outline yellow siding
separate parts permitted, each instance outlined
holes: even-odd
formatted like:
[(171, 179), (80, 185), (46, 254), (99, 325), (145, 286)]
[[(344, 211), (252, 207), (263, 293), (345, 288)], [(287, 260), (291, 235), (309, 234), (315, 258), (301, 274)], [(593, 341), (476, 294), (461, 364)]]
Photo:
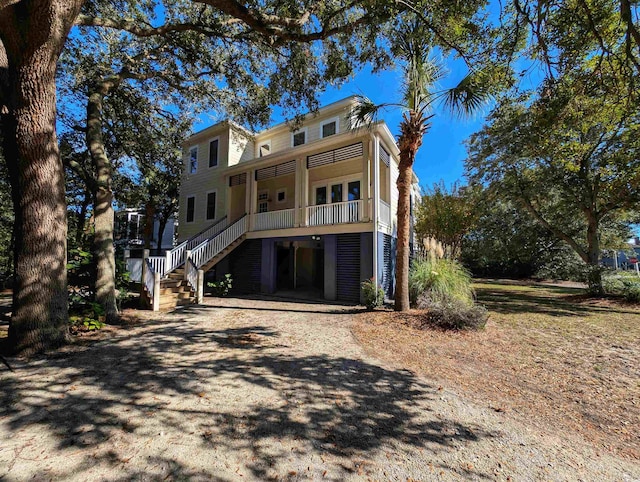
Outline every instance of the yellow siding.
[(246, 133), (238, 129), (231, 128), (229, 131), (229, 154), (228, 165), (232, 166), (245, 161), (253, 159), (254, 155), (254, 143), (252, 138)]
[(245, 213), (246, 209), (246, 188), (247, 184), (242, 184), (229, 188), (230, 192), (229, 221), (233, 221), (241, 217)]
[[(295, 206), (295, 174), (291, 174), (284, 176), (280, 176), (263, 180), (257, 182), (257, 192), (268, 191), (269, 200), (268, 209), (269, 211), (273, 211), (294, 208)], [(276, 195), (277, 189), (286, 188), (286, 196), (284, 202), (278, 203), (276, 199)], [(254, 209), (258, 210), (256, 200), (256, 205)]]

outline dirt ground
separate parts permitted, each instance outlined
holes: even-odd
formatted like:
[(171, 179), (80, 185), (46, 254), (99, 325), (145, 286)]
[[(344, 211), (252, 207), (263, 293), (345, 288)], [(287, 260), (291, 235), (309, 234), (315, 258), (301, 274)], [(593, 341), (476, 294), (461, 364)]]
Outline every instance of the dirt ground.
[(544, 428), (515, 419), (509, 411), (496, 411), (486, 402), (473, 401), (431, 378), (398, 367), (364, 351), (352, 333), (361, 311), (348, 307), (282, 301), (284, 300), (208, 299), (204, 305), (161, 315), (147, 313), (143, 322), (127, 328), (109, 329), (56, 353), (30, 361), (11, 360), (16, 372), (0, 369), (0, 480), (219, 480), (531, 480), (640, 481), (640, 467), (633, 461), (616, 457), (554, 427)]
[(369, 352), (393, 363), (428, 377), (479, 402), (543, 428), (548, 427), (581, 437), (600, 449), (640, 461), (640, 307), (609, 300), (588, 299), (566, 286), (507, 284), (502, 282), (477, 284), (479, 300), (490, 309), (490, 319), (485, 330), (478, 332), (446, 332), (420, 328), (423, 324), (420, 312), (407, 313), (379, 312), (372, 316), (362, 315), (356, 323), (353, 331)]

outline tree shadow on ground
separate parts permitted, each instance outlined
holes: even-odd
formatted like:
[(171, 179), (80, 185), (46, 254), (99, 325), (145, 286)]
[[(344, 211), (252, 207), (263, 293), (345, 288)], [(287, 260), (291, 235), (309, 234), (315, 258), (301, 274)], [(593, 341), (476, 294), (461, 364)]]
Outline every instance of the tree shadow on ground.
[[(139, 478), (141, 467), (124, 463), (126, 444), (114, 448), (109, 440), (147, 435), (149, 423), (182, 438), (181, 442), (199, 450), (249, 451), (252, 455), (244, 464), (259, 479), (267, 478), (270, 469), (291, 456), (289, 448), (279, 448), (273, 441), (281, 438), (299, 443), (298, 453), (323, 453), (341, 457), (367, 456), (389, 442), (425, 447), (435, 451), (458, 441), (474, 442), (493, 435), (476, 426), (467, 426), (438, 414), (429, 413), (429, 404), (438, 391), (406, 370), (389, 370), (355, 358), (323, 355), (309, 356), (283, 353), (281, 334), (266, 326), (254, 325), (238, 328), (216, 329), (196, 324), (178, 314), (169, 323), (145, 325), (140, 331), (124, 330), (116, 337), (37, 359), (28, 364), (17, 359), (14, 373), (0, 373), (0, 421), (13, 432), (37, 425), (55, 438), (56, 446), (49, 448), (58, 455), (80, 450), (86, 457), (72, 469), (74, 477), (98, 463), (108, 464), (122, 474), (122, 479)], [(216, 479), (215, 474), (182, 465), (179, 461), (167, 459), (157, 477)], [(252, 397), (257, 390), (271, 395), (269, 400)], [(236, 405), (229, 401), (233, 394), (243, 400)]]

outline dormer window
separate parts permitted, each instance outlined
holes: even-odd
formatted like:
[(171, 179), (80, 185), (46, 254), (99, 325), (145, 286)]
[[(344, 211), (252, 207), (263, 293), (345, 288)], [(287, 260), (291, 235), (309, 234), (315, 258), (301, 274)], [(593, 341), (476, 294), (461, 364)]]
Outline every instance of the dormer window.
[(189, 155), (189, 173), (191, 174), (196, 173), (198, 165), (198, 150), (197, 146), (190, 148)]
[(262, 142), (259, 146), (258, 150), (259, 154), (259, 157), (263, 157), (268, 155), (271, 154), (271, 140), (270, 140)]
[(325, 138), (338, 133), (338, 129), (339, 123), (338, 118), (333, 118), (328, 120), (321, 123), (320, 130), (320, 134), (321, 138)]
[(306, 139), (307, 129), (305, 128), (298, 131), (292, 133), (292, 146), (294, 147), (305, 144), (306, 143)]

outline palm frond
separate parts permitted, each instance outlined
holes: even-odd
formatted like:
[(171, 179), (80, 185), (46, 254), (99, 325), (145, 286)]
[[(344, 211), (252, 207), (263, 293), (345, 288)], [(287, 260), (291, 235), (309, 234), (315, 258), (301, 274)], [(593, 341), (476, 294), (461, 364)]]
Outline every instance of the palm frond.
[(352, 129), (368, 129), (376, 122), (377, 122), (380, 110), (384, 108), (386, 104), (376, 104), (367, 97), (363, 95), (356, 95), (355, 98), (356, 102), (350, 113), (347, 116), (347, 122), (351, 130)]
[(490, 78), (480, 71), (471, 72), (454, 87), (446, 91), (443, 95), (445, 107), (459, 117), (463, 118), (467, 117), (476, 112), (486, 103), (492, 98), (489, 82)]

